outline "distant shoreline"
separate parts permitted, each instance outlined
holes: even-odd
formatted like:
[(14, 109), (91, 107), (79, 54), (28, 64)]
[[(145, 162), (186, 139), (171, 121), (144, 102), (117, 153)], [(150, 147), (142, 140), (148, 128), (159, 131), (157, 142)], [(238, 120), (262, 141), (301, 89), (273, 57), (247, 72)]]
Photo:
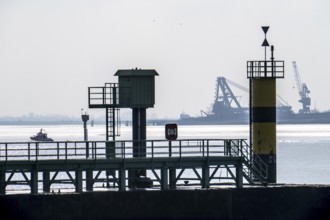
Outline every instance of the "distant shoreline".
[[(81, 120), (56, 120), (52, 121), (46, 120), (45, 121), (41, 120), (30, 121), (18, 120), (16, 121), (12, 120), (0, 120), (0, 126), (5, 125), (13, 125), (18, 126), (23, 125), (21, 126), (28, 125), (83, 125), (83, 121)], [(94, 120), (93, 123), (95, 125), (105, 125), (105, 121), (99, 120)], [(121, 124), (124, 125), (128, 123), (128, 124), (132, 124), (131, 123), (130, 121), (121, 121)], [(87, 125), (91, 125), (92, 122), (88, 120)]]
[[(83, 125), (83, 121), (79, 118), (80, 119), (64, 120), (59, 119), (57, 120), (41, 120), (43, 119), (37, 120), (29, 120), (11, 119), (13, 120), (0, 119), (0, 126), (3, 125), (53, 125)], [(164, 125), (165, 123), (166, 122), (171, 120), (154, 120), (152, 119), (147, 121), (148, 124), (157, 125)], [(95, 125), (99, 125), (99, 124), (103, 125), (106, 123), (105, 120), (98, 119), (96, 120), (90, 120), (86, 123), (89, 125), (92, 123)], [(122, 120), (119, 122), (123, 125), (131, 125), (131, 120)]]
[(73, 124), (71, 125), (77, 124), (81, 124), (84, 122), (80, 121), (0, 121), (0, 125), (66, 125)]

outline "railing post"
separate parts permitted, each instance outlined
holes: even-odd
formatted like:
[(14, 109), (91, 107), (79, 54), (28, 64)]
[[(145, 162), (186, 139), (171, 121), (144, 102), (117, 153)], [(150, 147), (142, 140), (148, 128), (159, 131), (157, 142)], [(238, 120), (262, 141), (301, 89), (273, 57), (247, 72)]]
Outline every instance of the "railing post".
[(207, 157), (209, 157), (209, 140), (207, 140)]
[(123, 156), (124, 160), (126, 156), (126, 145), (124, 141), (123, 143)]
[(74, 155), (76, 156), (77, 155), (77, 151), (76, 142), (74, 142), (74, 151), (75, 151)]
[(105, 92), (105, 87), (103, 87), (102, 90), (102, 104), (104, 105), (106, 103)]
[(153, 160), (154, 156), (154, 141), (151, 141), (151, 146), (152, 150), (151, 148), (152, 151), (152, 155), (151, 156)]
[(85, 143), (86, 145), (86, 159), (88, 159), (89, 155), (89, 142), (86, 141)]
[(30, 162), (30, 143), (28, 143), (28, 159)]
[(203, 140), (202, 149), (202, 155), (204, 158), (205, 154), (205, 146), (204, 141), (206, 140)]
[(65, 142), (65, 160), (67, 160), (67, 142)]
[(181, 140), (179, 140), (179, 156), (180, 160), (182, 156), (182, 149)]
[(59, 146), (59, 142), (56, 143), (57, 147), (57, 159), (60, 159), (60, 153)]
[(223, 140), (224, 146), (224, 155), (229, 155), (230, 153), (230, 148), (229, 150), (230, 147), (228, 143), (228, 140)]
[(8, 158), (8, 150), (7, 143), (5, 143), (5, 159), (7, 162)]
[(92, 158), (95, 159), (96, 159), (96, 142), (92, 142)]
[(39, 144), (37, 141), (36, 146), (36, 161), (38, 161), (39, 149)]
[(90, 87), (88, 87), (88, 106), (90, 106)]

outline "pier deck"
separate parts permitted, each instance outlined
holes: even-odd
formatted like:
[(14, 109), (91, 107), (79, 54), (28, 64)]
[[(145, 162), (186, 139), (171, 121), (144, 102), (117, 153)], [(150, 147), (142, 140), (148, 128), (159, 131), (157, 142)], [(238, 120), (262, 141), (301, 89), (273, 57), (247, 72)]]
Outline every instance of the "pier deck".
[[(101, 184), (105, 184), (111, 188), (122, 191), (127, 190), (129, 178), (128, 171), (133, 170), (147, 170), (147, 177), (141, 177), (140, 181), (149, 179), (152, 183), (151, 189), (173, 189), (183, 186), (187, 187), (192, 186), (206, 188), (216, 185), (234, 185), (238, 187), (243, 187), (244, 178), (247, 183), (254, 184), (261, 181), (267, 177), (267, 166), (255, 157), (244, 139), (191, 139), (174, 141), (160, 140), (152, 140), (135, 142), (131, 141), (97, 141), (83, 142), (79, 141), (55, 142), (22, 142), (0, 143), (0, 194), (6, 194), (9, 188), (15, 185), (26, 185), (32, 194), (36, 194), (40, 192), (49, 192), (55, 189), (60, 189), (64, 185), (71, 185), (76, 192), (92, 191)], [(141, 145), (142, 152), (134, 152), (132, 148)]]

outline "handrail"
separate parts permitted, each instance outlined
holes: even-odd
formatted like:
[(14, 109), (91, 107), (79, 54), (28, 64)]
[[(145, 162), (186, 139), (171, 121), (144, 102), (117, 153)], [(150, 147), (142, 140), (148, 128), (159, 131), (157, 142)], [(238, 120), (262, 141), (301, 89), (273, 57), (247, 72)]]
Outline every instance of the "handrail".
[(247, 77), (250, 78), (284, 78), (284, 61), (277, 61), (279, 60), (273, 61), (269, 61), (260, 60), (256, 61), (247, 61)]
[[(104, 86), (106, 87), (89, 87), (88, 90), (88, 94), (89, 106), (98, 105), (117, 105), (119, 102), (119, 89), (118, 85), (114, 83), (115, 84), (111, 84)], [(116, 95), (113, 94), (115, 93)]]
[[(128, 140), (108, 141), (69, 141), (47, 142), (12, 142), (0, 143), (0, 161), (6, 161), (25, 160), (29, 161), (48, 160), (91, 159), (131, 158), (136, 157), (145, 157), (149, 158), (164, 157), (178, 157), (176, 158), (196, 156), (201, 157), (224, 156), (235, 157), (242, 156), (236, 147), (230, 149), (230, 154), (228, 154), (228, 150), (225, 142), (228, 141), (239, 144), (243, 143), (244, 139), (181, 139), (173, 141), (163, 140), (126, 141)], [(141, 147), (145, 148), (145, 152), (133, 154), (133, 147)], [(169, 145), (171, 148), (171, 154), (169, 150)]]
[[(250, 146), (247, 144), (246, 139), (181, 139), (172, 141), (164, 140), (153, 140), (133, 141), (129, 140), (107, 141), (69, 141), (47, 142), (12, 142), (0, 143), (0, 162), (6, 161), (25, 161), (56, 160), (66, 160), (89, 159), (97, 160), (100, 159), (112, 159), (119, 158), (123, 159), (134, 158), (155, 158), (168, 157), (173, 158), (196, 157), (202, 157), (207, 158), (216, 156), (221, 157), (243, 157), (243, 172), (251, 179), (256, 179), (263, 180), (267, 179), (268, 171), (268, 167), (258, 155), (254, 154)], [(133, 151), (133, 148), (138, 149), (137, 152)]]
[(242, 149), (242, 156), (244, 157), (245, 161), (245, 163), (249, 166), (248, 171), (251, 173), (248, 173), (249, 176), (257, 179), (264, 180), (268, 178), (268, 167), (266, 163), (256, 154), (253, 153), (253, 151), (249, 145), (244, 141), (243, 140), (241, 151)]

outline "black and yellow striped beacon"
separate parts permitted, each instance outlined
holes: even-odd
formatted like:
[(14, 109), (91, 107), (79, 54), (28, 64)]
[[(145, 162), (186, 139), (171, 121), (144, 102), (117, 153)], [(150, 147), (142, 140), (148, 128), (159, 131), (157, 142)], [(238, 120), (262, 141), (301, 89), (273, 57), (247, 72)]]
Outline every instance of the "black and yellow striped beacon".
[(259, 156), (268, 166), (268, 172), (267, 183), (276, 183), (276, 78), (284, 78), (284, 61), (275, 60), (274, 55), (274, 45), (270, 47), (271, 54), (270, 55), (270, 59), (267, 59), (267, 50), (270, 45), (267, 40), (266, 35), (269, 29), (269, 26), (262, 26), (262, 29), (265, 35), (265, 38), (262, 45), (265, 49), (265, 55), (264, 60), (259, 60), (247, 61), (247, 78), (249, 79), (250, 87), (250, 141), (254, 154)]

